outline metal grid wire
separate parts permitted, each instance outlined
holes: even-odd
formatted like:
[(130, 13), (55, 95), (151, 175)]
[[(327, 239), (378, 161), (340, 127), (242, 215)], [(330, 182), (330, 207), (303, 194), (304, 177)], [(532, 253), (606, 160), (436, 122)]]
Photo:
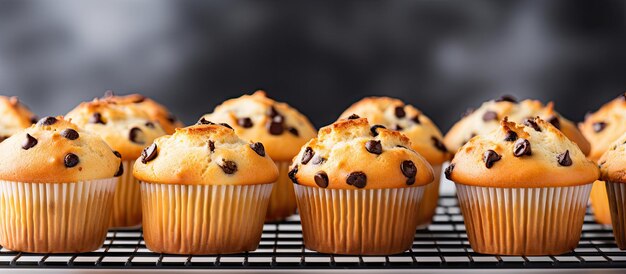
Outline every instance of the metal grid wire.
[(417, 230), (411, 250), (393, 256), (351, 256), (322, 254), (305, 249), (303, 245), (299, 216), (294, 216), (285, 222), (265, 225), (259, 248), (255, 251), (239, 254), (212, 256), (189, 256), (152, 253), (146, 248), (140, 230), (110, 231), (103, 246), (94, 252), (78, 254), (38, 254), (15, 252), (0, 248), (0, 268), (79, 268), (102, 269), (232, 269), (321, 269), (352, 268), (356, 269), (375, 268), (560, 268), (626, 268), (626, 251), (622, 251), (617, 248), (610, 227), (594, 224), (592, 215), (587, 214), (579, 246), (572, 252), (558, 256), (497, 256), (480, 254), (473, 252), (467, 240), (462, 217), (455, 198), (447, 195), (441, 199), (433, 224), (424, 230)]

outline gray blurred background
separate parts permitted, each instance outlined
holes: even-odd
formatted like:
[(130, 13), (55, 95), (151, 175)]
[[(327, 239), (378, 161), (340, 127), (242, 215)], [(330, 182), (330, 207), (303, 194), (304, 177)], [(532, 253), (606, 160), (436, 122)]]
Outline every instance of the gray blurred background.
[(273, 97), (297, 107), (319, 127), (331, 122), (350, 104), (366, 95), (382, 95), (398, 97), (420, 108), (437, 122), (445, 132), (467, 107), (476, 107), (483, 101), (505, 94), (514, 94), (518, 99), (531, 98), (555, 101), (558, 110), (566, 117), (579, 122), (587, 111), (592, 110), (626, 90), (626, 1), (288, 1), (200, 1), (110, 0), (104, 1), (58, 0), (54, 1), (0, 1), (0, 95), (17, 95), (39, 115), (64, 114), (79, 102), (101, 96), (108, 88), (120, 94), (140, 92), (163, 103), (187, 123), (192, 123), (203, 113), (211, 111), (220, 101), (262, 88)]

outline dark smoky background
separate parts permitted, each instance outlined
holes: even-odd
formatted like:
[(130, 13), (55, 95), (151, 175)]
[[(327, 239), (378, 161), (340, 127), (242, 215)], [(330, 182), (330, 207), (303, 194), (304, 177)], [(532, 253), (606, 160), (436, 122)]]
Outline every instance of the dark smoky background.
[(108, 88), (120, 94), (140, 92), (163, 103), (187, 123), (193, 123), (203, 113), (211, 111), (220, 101), (262, 88), (277, 100), (288, 102), (308, 116), (318, 127), (330, 123), (349, 105), (364, 96), (379, 95), (398, 97), (418, 107), (435, 120), (445, 132), (465, 109), (502, 94), (514, 94), (518, 99), (531, 98), (555, 101), (557, 109), (566, 117), (578, 121), (587, 113), (626, 90), (625, 1), (187, 1), (123, 0), (94, 1), (68, 0), (46, 1), (0, 1), (0, 94), (18, 96), (39, 115), (64, 114), (79, 102), (101, 96)]

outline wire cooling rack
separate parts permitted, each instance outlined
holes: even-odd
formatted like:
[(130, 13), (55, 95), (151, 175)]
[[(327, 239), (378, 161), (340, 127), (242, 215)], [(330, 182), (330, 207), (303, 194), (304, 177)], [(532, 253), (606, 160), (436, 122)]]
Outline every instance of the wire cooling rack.
[(416, 231), (414, 242), (411, 250), (393, 256), (351, 256), (322, 254), (305, 249), (303, 245), (299, 216), (294, 216), (285, 222), (265, 225), (259, 248), (255, 251), (239, 254), (212, 256), (187, 256), (152, 253), (146, 247), (140, 230), (109, 231), (103, 247), (93, 252), (78, 254), (37, 254), (14, 252), (0, 248), (0, 268), (110, 269), (128, 270), (133, 269), (317, 269), (395, 269), (428, 268), (432, 269), (481, 268), (626, 268), (626, 251), (620, 251), (616, 246), (610, 227), (594, 224), (592, 215), (587, 214), (579, 246), (572, 252), (557, 256), (498, 256), (479, 254), (472, 251), (466, 236), (462, 216), (455, 197), (447, 196), (441, 198), (433, 224), (426, 229)]

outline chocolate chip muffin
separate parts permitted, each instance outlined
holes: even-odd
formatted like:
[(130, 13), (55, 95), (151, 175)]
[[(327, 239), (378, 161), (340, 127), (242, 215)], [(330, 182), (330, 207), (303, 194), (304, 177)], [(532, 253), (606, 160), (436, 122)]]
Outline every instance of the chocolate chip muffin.
[(110, 96), (105, 99), (95, 99), (90, 102), (84, 102), (68, 113), (66, 117), (79, 126), (103, 138), (105, 142), (121, 155), (123, 162), (123, 168), (128, 172), (123, 176), (119, 177), (114, 202), (113, 212), (111, 220), (111, 228), (123, 228), (136, 227), (141, 224), (141, 207), (139, 183), (132, 175), (132, 169), (134, 162), (140, 155), (143, 149), (155, 139), (165, 134), (159, 123), (153, 120), (143, 109), (133, 104), (127, 104), (117, 103), (116, 97)]
[(557, 113), (554, 109), (554, 104), (551, 102), (544, 106), (540, 101), (530, 99), (519, 102), (514, 98), (510, 96), (504, 96), (498, 99), (485, 102), (476, 110), (469, 109), (464, 113), (464, 117), (451, 128), (445, 136), (444, 142), (451, 152), (455, 152), (470, 139), (477, 135), (486, 134), (498, 128), (500, 120), (506, 116), (511, 121), (519, 123), (523, 123), (527, 120), (535, 117), (539, 117), (549, 122), (572, 141), (577, 144), (584, 153), (588, 154), (590, 149), (590, 145), (576, 127), (574, 123)]
[[(591, 151), (588, 158), (596, 161), (608, 150), (612, 147), (612, 143), (620, 137), (626, 130), (626, 94), (623, 94), (602, 106), (599, 110), (586, 116), (584, 122), (579, 124), (579, 128), (584, 136), (588, 139), (591, 144)], [(606, 187), (604, 181), (598, 181), (594, 183), (591, 194), (591, 204), (596, 222), (603, 224), (611, 224), (611, 219)]]
[(181, 254), (214, 254), (235, 253), (254, 250), (259, 244), (268, 203), (273, 183), (278, 178), (278, 170), (262, 143), (245, 141), (239, 138), (231, 128), (226, 125), (217, 125), (197, 125), (179, 129), (174, 134), (155, 139), (154, 143), (147, 147), (135, 164), (134, 176), (141, 181), (144, 222), (143, 232), (147, 248), (155, 252)]
[(294, 183), (299, 211), (301, 216), (304, 242), (306, 248), (324, 253), (381, 255), (399, 253), (411, 247), (418, 222), (418, 214), (425, 186), (434, 180), (432, 169), (426, 160), (411, 148), (411, 142), (406, 136), (397, 131), (390, 130), (380, 126), (370, 124), (367, 119), (351, 117), (351, 119), (341, 120), (321, 129), (318, 136), (305, 144), (298, 155), (294, 158), (289, 175)]
[(82, 130), (60, 117), (47, 117), (42, 119), (35, 125), (16, 133), (0, 144), (0, 153), (4, 155), (0, 159), (0, 206), (2, 210), (0, 217), (0, 244), (5, 248), (16, 251), (43, 253), (64, 253), (85, 252), (97, 249), (104, 241), (108, 226), (117, 176), (122, 176), (121, 161), (115, 152), (98, 136)]
[(415, 150), (428, 161), (433, 168), (435, 178), (433, 183), (427, 185), (424, 192), (422, 203), (418, 217), (418, 227), (424, 227), (430, 224), (435, 213), (439, 196), (440, 177), (442, 164), (446, 161), (450, 159), (451, 156), (443, 142), (443, 137), (437, 126), (425, 115), (420, 111), (411, 105), (406, 105), (400, 100), (387, 97), (368, 97), (357, 102), (343, 112), (339, 119), (367, 118), (370, 123), (401, 132), (409, 138), (412, 144), (411, 148)]
[(456, 183), (459, 202), (462, 211), (469, 240), (473, 250), (480, 253), (508, 255), (552, 255), (561, 254), (575, 248), (580, 238), (587, 202), (593, 181), (597, 179), (599, 174), (597, 166), (585, 157), (581, 149), (550, 123), (538, 118), (532, 119), (523, 124), (509, 122), (505, 116), (498, 128), (490, 133), (476, 136), (459, 149), (445, 173), (447, 177)]
[(267, 97), (264, 91), (258, 91), (253, 94), (225, 101), (214, 109), (212, 113), (203, 116), (198, 123), (202, 124), (215, 123), (228, 123), (241, 138), (255, 142), (262, 142), (265, 146), (266, 152), (275, 162), (279, 170), (279, 176), (273, 189), (268, 209), (267, 221), (279, 221), (295, 213), (296, 209), (296, 203), (293, 188), (288, 176), (288, 168), (292, 159), (298, 152), (301, 146), (316, 135), (316, 130), (306, 117), (296, 110), (285, 103), (277, 102)]
[(21, 103), (17, 97), (12, 97), (0, 96), (0, 142), (6, 139), (12, 135), (28, 127), (38, 120), (37, 119), (36, 115), (31, 112), (25, 105)]
[[(601, 174), (601, 179), (606, 182), (606, 191), (605, 195), (608, 199), (608, 209), (612, 222), (613, 230), (617, 245), (621, 249), (626, 249), (626, 160), (626, 134), (624, 134), (614, 141), (604, 155), (600, 158), (599, 163)], [(594, 185), (593, 193), (596, 186)]]
[(180, 128), (184, 126), (182, 122), (175, 117), (166, 107), (160, 104), (155, 101), (140, 94), (132, 94), (121, 96), (114, 96), (112, 92), (108, 91), (102, 99), (120, 104), (132, 104), (146, 112), (149, 116), (151, 120), (157, 122), (167, 134), (173, 134), (176, 128)]

